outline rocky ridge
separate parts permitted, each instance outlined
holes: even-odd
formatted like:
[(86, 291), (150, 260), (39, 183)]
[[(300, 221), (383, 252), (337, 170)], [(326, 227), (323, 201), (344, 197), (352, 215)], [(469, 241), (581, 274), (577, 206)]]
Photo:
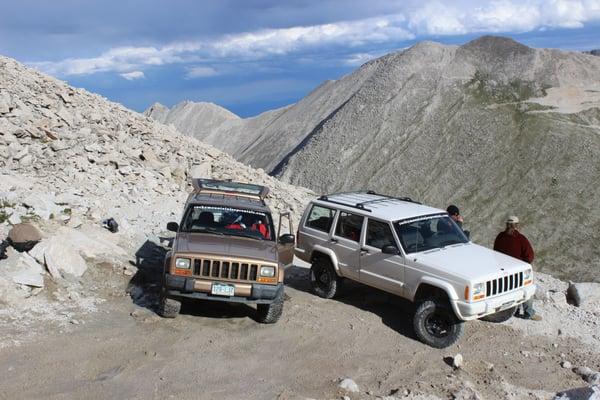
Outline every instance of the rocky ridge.
[(362, 189), (369, 189), (392, 195), (409, 196), (442, 208), (453, 202), (462, 209), (475, 241), (491, 246), (508, 213), (521, 215), (522, 227), (538, 252), (536, 266), (542, 270), (568, 278), (600, 281), (600, 253), (596, 244), (600, 239), (600, 191), (594, 189), (600, 176), (600, 165), (596, 160), (600, 150), (600, 59), (591, 55), (550, 49), (534, 49), (506, 38), (486, 36), (460, 46), (423, 42), (408, 49), (373, 60), (338, 81), (326, 82), (295, 105), (216, 129), (212, 140), (217, 146), (219, 137), (234, 138), (223, 149), (245, 163), (262, 168), (288, 182), (308, 187), (320, 193)]
[[(310, 191), (283, 183), (258, 170), (247, 167), (217, 149), (182, 135), (176, 130), (84, 90), (72, 88), (62, 82), (29, 69), (9, 58), (0, 57), (0, 237), (5, 238), (11, 226), (28, 220), (41, 227), (45, 237), (29, 254), (9, 250), (7, 259), (0, 262), (0, 316), (27, 322), (32, 313), (41, 318), (65, 319), (62, 312), (66, 309), (92, 310), (101, 299), (83, 289), (87, 284), (102, 290), (94, 279), (104, 273), (133, 275), (136, 271), (133, 255), (148, 239), (160, 245), (167, 221), (179, 221), (192, 176), (260, 183), (272, 189), (267, 201), (275, 213), (291, 210), (296, 221), (304, 205), (312, 195)], [(113, 234), (102, 228), (102, 220), (113, 218), (119, 223), (119, 233)], [(116, 291), (121, 281), (108, 279), (106, 291)], [(89, 265), (99, 266), (100, 270), (84, 273)], [(24, 270), (27, 276), (18, 275)]]

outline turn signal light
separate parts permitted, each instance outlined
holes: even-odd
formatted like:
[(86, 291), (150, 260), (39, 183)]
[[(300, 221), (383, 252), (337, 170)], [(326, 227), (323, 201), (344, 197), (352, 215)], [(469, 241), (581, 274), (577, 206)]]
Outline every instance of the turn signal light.
[(524, 283), (524, 285), (528, 285), (532, 283), (534, 281), (531, 279), (527, 280), (525, 280)]
[(257, 280), (257, 282), (262, 283), (277, 283), (277, 277), (258, 277)]
[(184, 269), (174, 268), (173, 273), (175, 275), (191, 276), (192, 274), (192, 273), (191, 269)]
[(485, 294), (479, 294), (481, 295), (477, 295), (473, 296), (473, 300), (479, 300), (484, 298), (485, 296)]

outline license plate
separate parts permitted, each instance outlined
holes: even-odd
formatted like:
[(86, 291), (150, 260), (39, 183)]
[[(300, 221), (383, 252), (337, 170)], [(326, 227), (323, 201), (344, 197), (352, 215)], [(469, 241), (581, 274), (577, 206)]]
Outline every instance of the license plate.
[(234, 286), (230, 285), (222, 284), (218, 283), (214, 283), (212, 286), (211, 290), (211, 294), (215, 295), (224, 296), (234, 296), (235, 288)]

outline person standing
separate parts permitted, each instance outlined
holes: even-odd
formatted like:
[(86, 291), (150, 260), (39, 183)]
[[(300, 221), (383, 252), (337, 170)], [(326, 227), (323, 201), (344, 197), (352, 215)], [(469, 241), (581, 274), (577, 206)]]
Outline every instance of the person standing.
[(470, 240), (470, 231), (466, 230), (463, 228), (464, 220), (463, 216), (460, 213), (459, 208), (455, 205), (449, 205), (446, 210), (448, 213), (450, 217), (461, 229)]
[[(524, 235), (519, 232), (519, 218), (516, 216), (509, 216), (506, 221), (506, 229), (498, 234), (494, 242), (494, 250), (503, 253), (531, 264), (534, 259), (534, 251), (529, 241)], [(540, 321), (542, 317), (536, 314), (533, 305), (533, 297), (522, 305), (523, 313), (524, 318), (536, 321)]]

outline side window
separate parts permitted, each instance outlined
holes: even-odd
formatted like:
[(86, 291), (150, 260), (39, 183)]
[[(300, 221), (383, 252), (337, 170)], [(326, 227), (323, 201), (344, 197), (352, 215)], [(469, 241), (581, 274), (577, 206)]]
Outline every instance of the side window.
[(340, 212), (340, 215), (338, 219), (338, 223), (336, 228), (335, 235), (344, 238), (358, 242), (360, 237), (360, 233), (361, 231), (364, 218), (360, 216), (344, 212)]
[(366, 239), (366, 245), (368, 245), (380, 249), (387, 245), (391, 245), (396, 246), (389, 224), (383, 222), (372, 220), (368, 220)]
[(326, 232), (330, 231), (335, 213), (335, 210), (317, 205), (314, 205), (311, 210), (307, 219), (305, 226)]

